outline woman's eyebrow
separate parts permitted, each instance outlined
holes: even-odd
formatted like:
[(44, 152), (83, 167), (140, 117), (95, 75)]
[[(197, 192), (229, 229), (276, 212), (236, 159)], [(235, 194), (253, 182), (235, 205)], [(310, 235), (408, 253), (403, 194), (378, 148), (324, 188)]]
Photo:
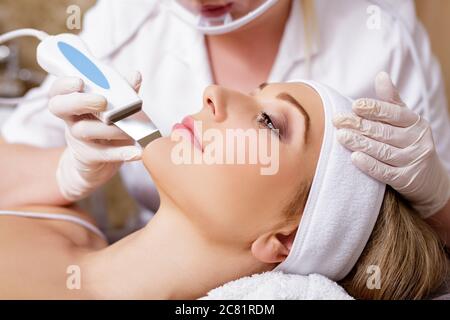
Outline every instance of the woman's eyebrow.
[(289, 94), (284, 92), (278, 95), (277, 98), (281, 100), (285, 101), (289, 103), (295, 107), (301, 112), (304, 117), (305, 121), (305, 132), (304, 137), (305, 143), (306, 143), (308, 139), (308, 135), (310, 127), (310, 119), (309, 115), (300, 103), (293, 97)]

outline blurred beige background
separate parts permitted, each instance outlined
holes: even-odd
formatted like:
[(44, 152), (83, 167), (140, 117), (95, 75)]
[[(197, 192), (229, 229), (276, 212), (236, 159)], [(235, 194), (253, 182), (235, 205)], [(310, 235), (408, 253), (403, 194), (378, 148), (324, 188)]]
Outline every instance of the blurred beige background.
[[(80, 6), (83, 12), (95, 3), (95, 0), (47, 0), (43, 1), (35, 0), (0, 0), (0, 33), (22, 27), (33, 27), (43, 29), (50, 33), (67, 32), (65, 25), (65, 20), (67, 16), (66, 10), (69, 5), (76, 4)], [(418, 14), (429, 32), (435, 54), (439, 59), (443, 68), (448, 96), (450, 97), (450, 21), (450, 0), (416, 0)], [(26, 50), (20, 50), (22, 66), (36, 68), (33, 54), (36, 43), (32, 41), (27, 40), (19, 43)]]
[[(78, 5), (83, 12), (95, 3), (95, 0), (4, 0), (0, 0), (0, 34), (15, 29), (27, 27), (41, 29), (52, 34), (71, 31), (66, 28), (67, 8), (71, 5)], [(21, 63), (25, 67), (30, 67), (37, 68), (34, 52), (37, 44), (37, 40), (29, 38), (24, 40), (20, 39), (16, 41), (20, 46)], [(75, 30), (70, 32), (77, 32)]]
[(450, 18), (449, 20), (450, 12), (450, 0), (416, 0), (416, 5), (418, 14), (428, 31), (430, 36), (434, 52), (441, 63), (443, 69), (447, 91), (447, 96), (450, 97)]

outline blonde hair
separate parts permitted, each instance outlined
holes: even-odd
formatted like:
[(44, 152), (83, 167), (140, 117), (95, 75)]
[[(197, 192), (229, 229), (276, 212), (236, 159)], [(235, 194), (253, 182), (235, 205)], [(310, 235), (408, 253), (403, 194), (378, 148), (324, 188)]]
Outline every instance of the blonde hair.
[[(448, 271), (447, 256), (442, 242), (432, 228), (403, 200), (399, 194), (389, 187), (387, 188), (379, 216), (371, 235), (360, 257), (350, 273), (339, 283), (354, 299), (388, 300), (421, 299), (430, 295), (444, 282)], [(284, 209), (284, 223), (299, 225), (304, 205), (308, 197), (310, 184), (303, 183), (290, 203)], [(370, 288), (371, 277), (376, 269), (380, 271), (379, 287)]]
[[(447, 273), (447, 259), (444, 247), (437, 235), (425, 221), (409, 207), (406, 203), (393, 189), (388, 188), (385, 195), (379, 217), (369, 240), (360, 258), (349, 275), (340, 283), (349, 294), (358, 299), (385, 299), (389, 300), (408, 299), (421, 299), (433, 293), (444, 281)], [(380, 272), (380, 288), (370, 289), (368, 283), (370, 266), (376, 266)]]

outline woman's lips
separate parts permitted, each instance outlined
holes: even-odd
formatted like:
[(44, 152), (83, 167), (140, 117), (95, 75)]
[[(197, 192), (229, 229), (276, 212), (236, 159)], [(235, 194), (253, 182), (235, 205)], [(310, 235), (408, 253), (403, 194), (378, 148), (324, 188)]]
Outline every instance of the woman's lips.
[(191, 117), (187, 117), (183, 119), (182, 123), (179, 123), (175, 124), (172, 131), (179, 130), (184, 130), (188, 131), (190, 135), (191, 141), (196, 148), (203, 152), (203, 149), (199, 139), (195, 131), (195, 123), (193, 118)]
[(225, 15), (231, 11), (233, 4), (234, 3), (229, 3), (225, 5), (203, 5), (201, 8), (201, 14), (203, 17), (212, 18), (216, 18), (221, 17)]

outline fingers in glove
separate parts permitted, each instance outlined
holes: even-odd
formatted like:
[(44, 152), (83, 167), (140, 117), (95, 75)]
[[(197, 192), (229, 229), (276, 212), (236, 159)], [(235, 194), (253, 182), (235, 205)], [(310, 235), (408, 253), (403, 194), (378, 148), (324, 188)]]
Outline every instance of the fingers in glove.
[(337, 133), (337, 139), (343, 146), (354, 152), (362, 152), (376, 159), (392, 166), (399, 167), (406, 166), (413, 162), (416, 156), (416, 151), (408, 149), (401, 149), (369, 138), (359, 134), (354, 131), (346, 129), (340, 129)]
[(349, 129), (354, 130), (365, 136), (380, 142), (386, 143), (398, 148), (406, 148), (415, 142), (420, 134), (422, 130), (415, 130), (411, 127), (403, 128), (392, 126), (388, 124), (376, 121), (367, 120), (353, 114), (340, 114), (333, 117), (333, 122), (336, 128), (341, 129)]
[(90, 120), (85, 120), (79, 121), (73, 124), (70, 129), (71, 134), (76, 138), (80, 140), (88, 141), (93, 140), (131, 140), (131, 137), (129, 136), (115, 125), (107, 125), (100, 121), (95, 119)]
[(82, 80), (80, 78), (72, 77), (61, 77), (63, 78), (58, 78), (53, 84), (49, 92), (49, 97), (51, 98), (59, 95), (63, 95), (72, 93), (77, 92), (82, 92), (84, 88), (84, 84)]
[(375, 121), (379, 121), (390, 124), (394, 126), (401, 127), (405, 128), (406, 127), (412, 126), (419, 121), (420, 117), (415, 113), (409, 109), (398, 105), (378, 100), (363, 98), (365, 99), (360, 99), (354, 102), (353, 107), (353, 112), (359, 116), (366, 119)]
[(110, 140), (112, 141), (99, 140), (97, 141), (101, 141), (103, 144), (116, 147), (127, 146), (133, 146), (137, 143), (133, 140), (132, 139), (128, 140)]
[(374, 158), (368, 155), (361, 152), (354, 152), (351, 157), (352, 163), (362, 171), (373, 178), (381, 182), (392, 186), (395, 188), (398, 183), (401, 183), (399, 178), (400, 178), (403, 172), (401, 168), (397, 168), (393, 167)]
[(95, 94), (81, 93), (76, 92), (64, 95), (59, 95), (55, 96), (50, 100), (49, 105), (49, 110), (56, 116), (64, 120), (74, 120), (73, 116), (78, 116), (95, 112), (101, 112), (106, 110), (107, 104), (106, 100), (103, 96)]
[(380, 72), (375, 79), (375, 89), (377, 96), (380, 100), (393, 103), (406, 108), (406, 105), (401, 98), (398, 90), (394, 84), (389, 74), (385, 72)]
[(136, 161), (141, 159), (142, 155), (142, 148), (135, 146), (127, 146), (117, 147), (109, 145), (105, 145), (92, 143), (86, 143), (86, 150), (84, 159), (92, 163), (104, 163), (125, 162)]

